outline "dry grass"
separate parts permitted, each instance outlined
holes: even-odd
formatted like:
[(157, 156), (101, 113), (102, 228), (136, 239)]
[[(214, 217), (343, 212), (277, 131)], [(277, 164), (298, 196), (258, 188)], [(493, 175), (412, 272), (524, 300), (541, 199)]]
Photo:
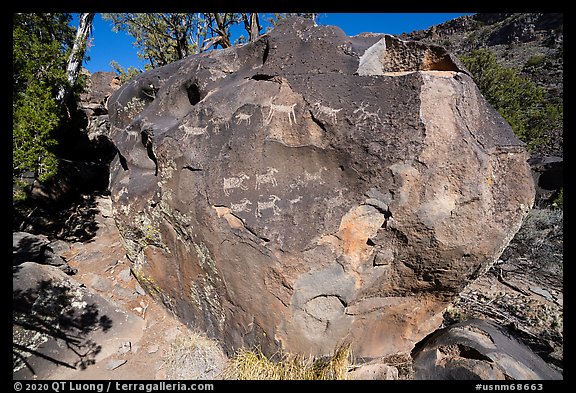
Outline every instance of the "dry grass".
[(334, 355), (326, 359), (315, 359), (311, 356), (307, 357), (290, 354), (282, 354), (279, 361), (270, 360), (259, 350), (242, 349), (229, 360), (222, 376), (226, 379), (249, 380), (339, 380), (346, 379), (352, 357), (349, 345), (344, 345), (337, 350)]
[(226, 357), (218, 343), (201, 333), (193, 333), (191, 334), (181, 334), (174, 340), (164, 356), (164, 367), (166, 371), (166, 378), (172, 380), (197, 379), (215, 379), (225, 367)]

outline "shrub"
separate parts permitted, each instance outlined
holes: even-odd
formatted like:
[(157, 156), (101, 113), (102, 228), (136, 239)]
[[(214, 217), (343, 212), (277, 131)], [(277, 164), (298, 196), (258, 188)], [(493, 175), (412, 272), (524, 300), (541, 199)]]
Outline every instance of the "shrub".
[(307, 357), (289, 354), (284, 354), (280, 356), (280, 360), (276, 361), (271, 360), (264, 355), (260, 350), (255, 350), (243, 349), (230, 359), (223, 373), (224, 378), (228, 379), (249, 380), (339, 380), (346, 379), (347, 373), (350, 366), (351, 351), (349, 345), (343, 345), (336, 351), (334, 355), (326, 359), (315, 359), (312, 357)]
[(547, 102), (545, 89), (536, 85), (529, 79), (519, 74), (518, 70), (504, 67), (498, 64), (495, 54), (487, 49), (477, 49), (461, 57), (461, 60), (472, 74), (473, 78), (479, 89), (488, 102), (498, 111), (511, 126), (518, 138), (527, 144), (528, 149), (532, 150), (548, 142), (549, 138), (547, 134), (549, 130), (561, 128), (563, 119), (563, 110), (562, 105)]

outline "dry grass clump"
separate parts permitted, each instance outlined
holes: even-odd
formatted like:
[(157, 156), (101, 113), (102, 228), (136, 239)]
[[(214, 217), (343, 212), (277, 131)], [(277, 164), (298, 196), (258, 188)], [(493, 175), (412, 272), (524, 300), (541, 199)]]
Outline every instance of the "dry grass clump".
[(315, 359), (311, 356), (307, 357), (290, 354), (283, 354), (278, 361), (270, 360), (259, 350), (242, 349), (230, 359), (222, 375), (225, 379), (248, 380), (339, 380), (346, 379), (348, 370), (351, 366), (351, 351), (349, 345), (343, 345), (329, 358)]
[(192, 332), (191, 334), (181, 334), (172, 342), (164, 357), (164, 367), (166, 371), (166, 378), (172, 380), (197, 379), (215, 379), (224, 368), (226, 360), (226, 356), (217, 341), (210, 339), (204, 334)]

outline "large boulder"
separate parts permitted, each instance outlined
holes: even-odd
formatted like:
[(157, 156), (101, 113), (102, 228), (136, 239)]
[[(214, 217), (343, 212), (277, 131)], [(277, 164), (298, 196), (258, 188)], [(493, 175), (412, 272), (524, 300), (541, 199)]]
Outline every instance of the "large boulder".
[(458, 379), (463, 380), (473, 379), (492, 380), (558, 380), (563, 379), (562, 374), (552, 368), (527, 347), (518, 341), (508, 332), (489, 321), (475, 318), (452, 325), (434, 332), (416, 347), (412, 353), (414, 359), (415, 379), (434, 380)]
[(386, 34), (364, 34), (348, 38), (338, 27), (320, 26), (299, 18), (287, 20), (251, 44), (193, 56), (140, 75), (116, 91), (108, 101), (112, 137), (120, 153), (111, 166), (110, 184), (114, 213), (136, 276), (147, 289), (186, 322), (221, 340), (228, 351), (246, 345), (258, 345), (268, 354), (279, 350), (325, 356), (346, 340), (352, 342), (354, 354), (366, 358), (406, 351), (441, 324), (443, 309), (466, 284), (483, 273), (497, 258), (514, 235), (534, 200), (534, 187), (524, 147), (501, 116), (487, 104), (464, 67), (441, 47), (401, 41)]
[(106, 299), (64, 273), (56, 267), (32, 262), (25, 262), (13, 268), (13, 298), (12, 303), (13, 325), (13, 379), (50, 379), (66, 370), (83, 371), (88, 367), (115, 354), (120, 343), (126, 340), (139, 340), (147, 323), (141, 318), (123, 310), (117, 304)]

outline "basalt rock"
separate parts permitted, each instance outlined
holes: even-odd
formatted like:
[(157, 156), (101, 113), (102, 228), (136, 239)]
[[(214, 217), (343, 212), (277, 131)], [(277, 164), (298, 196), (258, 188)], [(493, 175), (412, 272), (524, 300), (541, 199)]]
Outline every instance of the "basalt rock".
[(415, 379), (436, 380), (458, 379), (463, 380), (473, 379), (492, 380), (559, 380), (563, 378), (559, 372), (553, 369), (527, 347), (512, 337), (510, 333), (491, 322), (479, 319), (470, 319), (434, 332), (415, 348), (412, 354), (414, 358)]
[(119, 153), (111, 167), (110, 186), (115, 217), (139, 283), (186, 322), (221, 340), (227, 350), (255, 344), (270, 354), (278, 350), (315, 355), (331, 354), (341, 343), (352, 342), (354, 354), (367, 358), (411, 350), (413, 345), (440, 326), (443, 309), (466, 284), (484, 272), (508, 244), (534, 201), (534, 189), (525, 149), (506, 122), (485, 101), (464, 67), (441, 47), (401, 41), (387, 34), (370, 34), (348, 37), (337, 27), (317, 26), (302, 19), (289, 19), (251, 44), (193, 56), (142, 74), (117, 90), (108, 101), (112, 137)]

